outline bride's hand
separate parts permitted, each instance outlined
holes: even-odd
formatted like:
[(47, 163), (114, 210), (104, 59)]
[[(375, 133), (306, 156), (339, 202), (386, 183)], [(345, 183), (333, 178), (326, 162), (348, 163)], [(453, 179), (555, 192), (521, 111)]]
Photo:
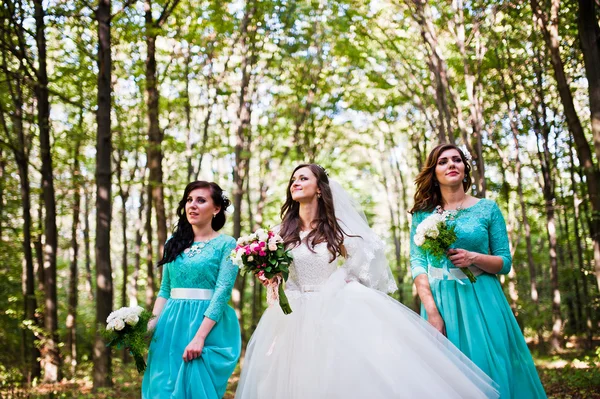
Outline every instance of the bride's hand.
[(436, 313), (428, 315), (428, 322), (442, 334), (446, 337), (446, 333), (445, 324), (442, 317), (441, 316), (437, 311)]

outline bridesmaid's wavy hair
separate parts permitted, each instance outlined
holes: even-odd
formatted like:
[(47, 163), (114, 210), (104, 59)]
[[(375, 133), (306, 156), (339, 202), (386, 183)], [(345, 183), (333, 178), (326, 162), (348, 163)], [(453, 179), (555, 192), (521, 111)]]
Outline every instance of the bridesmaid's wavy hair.
[(463, 181), (463, 188), (465, 192), (472, 186), (471, 170), (471, 166), (462, 150), (457, 146), (453, 144), (439, 144), (429, 154), (425, 164), (418, 175), (415, 180), (416, 190), (414, 197), (414, 205), (410, 212), (412, 214), (419, 211), (431, 211), (439, 205), (443, 205), (443, 201), (439, 185), (436, 185), (437, 181), (435, 175), (436, 166), (439, 158), (444, 151), (454, 149), (458, 151), (465, 167), (465, 181)]
[[(328, 177), (325, 171), (321, 166), (314, 164), (300, 164), (293, 170), (291, 177), (298, 169), (306, 167), (316, 176), (318, 188), (320, 189), (321, 196), (318, 200), (318, 206), (316, 223), (316, 227), (310, 232), (306, 238), (307, 246), (314, 253), (314, 246), (323, 242), (327, 242), (327, 247), (331, 255), (331, 263), (339, 256), (346, 257), (346, 250), (343, 244), (345, 235), (347, 235), (339, 224), (335, 215), (333, 200)], [(286, 247), (299, 245), (301, 241), (299, 233), (300, 233), (299, 203), (293, 200), (290, 191), (292, 181), (290, 177), (286, 192), (286, 200), (281, 209), (282, 224), (281, 225), (280, 234), (284, 241)]]
[(213, 230), (218, 231), (224, 226), (226, 219), (225, 210), (230, 206), (231, 202), (223, 193), (223, 191), (219, 185), (213, 182), (201, 181), (195, 181), (188, 184), (185, 189), (183, 196), (178, 205), (176, 213), (179, 217), (178, 222), (173, 231), (173, 236), (165, 243), (163, 257), (159, 262), (157, 266), (161, 266), (173, 261), (187, 248), (191, 246), (194, 240), (194, 233), (192, 227), (187, 218), (185, 206), (189, 195), (193, 190), (206, 188), (210, 189), (212, 199), (215, 205), (220, 208), (218, 213), (214, 217), (211, 222), (211, 226)]

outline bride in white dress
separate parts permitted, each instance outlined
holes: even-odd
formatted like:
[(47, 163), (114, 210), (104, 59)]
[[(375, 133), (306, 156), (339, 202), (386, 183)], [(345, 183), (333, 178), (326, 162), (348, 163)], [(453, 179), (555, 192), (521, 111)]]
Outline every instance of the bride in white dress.
[(339, 184), (329, 180), (323, 168), (313, 164), (303, 164), (295, 169), (289, 183), (286, 202), (282, 208), (282, 223), (279, 231), (294, 257), (286, 287), (286, 292), (293, 312), (285, 316), (279, 306), (271, 306), (264, 313), (248, 345), (240, 379), (235, 397), (239, 399), (301, 399), (474, 398), (498, 398), (494, 382), (435, 329), (415, 313), (385, 294), (396, 290), (396, 285), (384, 255), (384, 244), (370, 229), (363, 214)]

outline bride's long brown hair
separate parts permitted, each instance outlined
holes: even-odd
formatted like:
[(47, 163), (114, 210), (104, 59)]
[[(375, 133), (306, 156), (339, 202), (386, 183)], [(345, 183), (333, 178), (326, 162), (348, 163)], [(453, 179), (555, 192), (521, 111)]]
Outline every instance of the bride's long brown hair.
[(439, 205), (444, 205), (439, 185), (436, 185), (435, 171), (438, 160), (442, 153), (448, 150), (453, 149), (457, 150), (465, 167), (465, 181), (463, 181), (463, 188), (465, 192), (472, 186), (471, 170), (471, 166), (461, 149), (457, 146), (453, 144), (439, 144), (429, 154), (425, 164), (418, 175), (415, 180), (416, 190), (414, 197), (414, 205), (410, 212), (412, 214), (419, 211), (431, 211)]
[[(306, 238), (307, 245), (310, 250), (314, 252), (314, 246), (323, 242), (327, 242), (327, 247), (332, 256), (330, 262), (334, 261), (338, 255), (344, 257), (346, 256), (346, 251), (343, 244), (345, 233), (336, 219), (332, 195), (327, 174), (321, 166), (314, 164), (300, 164), (294, 170), (291, 176), (300, 168), (308, 167), (317, 179), (317, 183), (321, 196), (318, 200), (317, 219), (314, 221), (316, 225)], [(291, 177), (286, 192), (286, 200), (281, 209), (281, 214), (282, 220), (280, 234), (284, 241), (286, 247), (293, 247), (299, 245), (301, 241), (300, 234), (299, 202), (293, 201), (290, 190), (292, 182)]]

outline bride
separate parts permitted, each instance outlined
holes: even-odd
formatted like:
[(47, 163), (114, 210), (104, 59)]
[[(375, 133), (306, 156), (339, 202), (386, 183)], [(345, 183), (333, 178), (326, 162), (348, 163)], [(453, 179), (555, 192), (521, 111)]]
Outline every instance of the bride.
[(498, 398), (494, 383), (440, 333), (408, 308), (386, 295), (397, 288), (385, 257), (383, 243), (368, 226), (364, 215), (338, 183), (329, 180), (323, 168), (314, 164), (302, 164), (295, 168), (289, 183), (286, 201), (282, 208), (282, 222), (279, 232), (294, 257), (286, 287), (286, 292), (293, 312), (285, 316), (279, 306), (271, 306), (264, 313), (248, 345), (244, 365), (235, 397), (239, 399), (390, 398)]

